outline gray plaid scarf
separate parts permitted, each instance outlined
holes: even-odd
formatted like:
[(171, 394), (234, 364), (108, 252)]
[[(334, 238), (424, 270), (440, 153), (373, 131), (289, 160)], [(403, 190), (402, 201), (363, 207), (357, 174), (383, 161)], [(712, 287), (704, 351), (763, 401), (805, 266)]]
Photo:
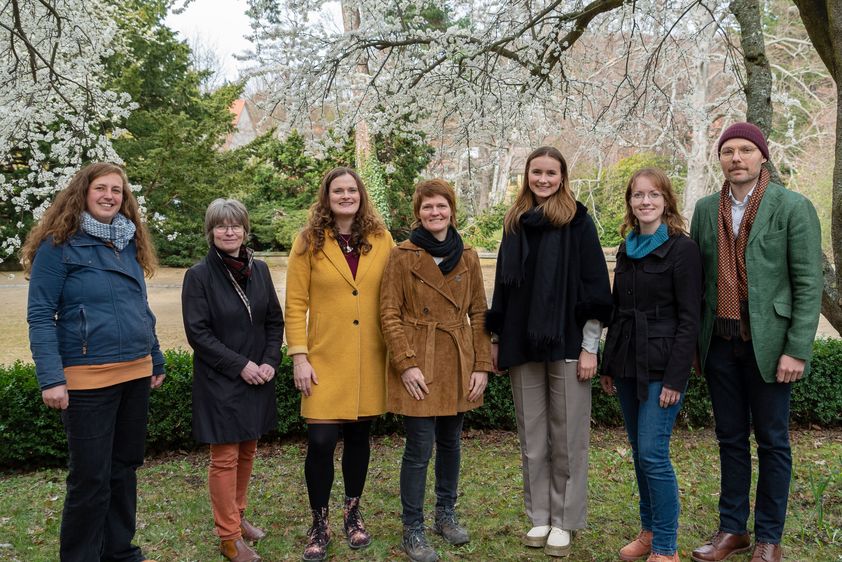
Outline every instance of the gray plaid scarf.
[(116, 214), (111, 224), (102, 223), (93, 218), (87, 211), (83, 211), (81, 225), (83, 230), (90, 235), (112, 243), (117, 249), (122, 251), (134, 237), (136, 230), (135, 224), (121, 213)]

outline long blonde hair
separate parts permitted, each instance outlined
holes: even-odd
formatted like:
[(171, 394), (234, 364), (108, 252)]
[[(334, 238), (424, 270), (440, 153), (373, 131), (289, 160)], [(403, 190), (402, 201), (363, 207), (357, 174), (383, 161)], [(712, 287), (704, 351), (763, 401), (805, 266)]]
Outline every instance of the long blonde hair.
[(348, 174), (355, 180), (360, 196), (360, 203), (352, 224), (350, 242), (353, 247), (358, 248), (361, 254), (367, 254), (372, 247), (368, 236), (379, 235), (385, 231), (385, 225), (372, 206), (363, 182), (359, 175), (353, 169), (346, 167), (336, 167), (325, 174), (321, 180), (317, 199), (310, 208), (307, 222), (301, 232), (302, 247), (297, 249), (299, 255), (309, 251), (315, 254), (324, 247), (326, 232), (331, 231), (334, 237), (338, 239), (338, 230), (335, 222), (335, 218), (330, 208), (330, 185), (335, 179)]
[[(576, 200), (570, 188), (567, 163), (561, 153), (555, 147), (543, 146), (532, 151), (526, 160), (525, 169), (522, 185), (512, 206), (506, 213), (504, 220), (504, 229), (507, 234), (518, 230), (521, 216), (537, 206), (542, 208), (545, 217), (553, 226), (560, 227), (571, 222), (576, 212)], [(531, 161), (542, 156), (547, 156), (558, 161), (560, 165), (561, 182), (559, 189), (542, 203), (538, 202), (529, 187), (529, 173)]]
[(138, 203), (130, 189), (127, 176), (123, 168), (115, 163), (97, 162), (88, 165), (77, 172), (70, 181), (67, 187), (60, 191), (41, 219), (29, 233), (22, 248), (20, 261), (26, 275), (29, 275), (38, 248), (45, 239), (51, 237), (54, 245), (62, 244), (80, 228), (82, 212), (86, 210), (86, 198), (90, 183), (100, 177), (114, 173), (120, 175), (123, 185), (123, 196), (120, 212), (136, 225), (135, 239), (137, 259), (147, 277), (152, 277), (157, 266), (157, 259), (149, 232), (142, 221)]
[(639, 223), (633, 212), (630, 203), (635, 180), (640, 177), (646, 177), (650, 179), (655, 187), (663, 196), (664, 206), (662, 221), (667, 227), (669, 235), (674, 235), (679, 233), (687, 234), (685, 219), (678, 210), (677, 199), (670, 180), (662, 170), (650, 167), (637, 170), (628, 181), (625, 196), (625, 214), (624, 221), (620, 228), (620, 236), (624, 238), (631, 229), (639, 232)]

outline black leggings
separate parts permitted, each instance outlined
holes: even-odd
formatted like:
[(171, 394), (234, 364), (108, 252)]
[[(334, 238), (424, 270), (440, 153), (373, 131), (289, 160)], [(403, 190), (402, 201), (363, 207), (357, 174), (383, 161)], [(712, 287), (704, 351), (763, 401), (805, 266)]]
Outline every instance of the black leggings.
[(368, 469), (370, 454), (369, 436), (371, 424), (371, 420), (354, 422), (319, 424), (314, 423), (308, 424), (308, 447), (304, 470), (311, 509), (327, 508), (334, 477), (334, 452), (341, 431), (343, 438), (342, 468), (346, 497), (360, 497), (363, 491)]

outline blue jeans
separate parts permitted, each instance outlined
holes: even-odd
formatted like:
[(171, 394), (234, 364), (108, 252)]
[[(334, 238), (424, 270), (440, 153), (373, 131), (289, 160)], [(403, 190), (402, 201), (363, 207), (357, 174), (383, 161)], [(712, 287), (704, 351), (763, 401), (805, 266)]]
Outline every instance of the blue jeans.
[(752, 470), (750, 446), (750, 433), (753, 424), (757, 448), (759, 471), (756, 494), (754, 530), (756, 542), (780, 544), (786, 516), (792, 464), (789, 436), (789, 415), (791, 384), (768, 383), (763, 380), (757, 366), (751, 341), (745, 342), (738, 338), (727, 340), (714, 336), (711, 341), (705, 369), (713, 410), (721, 463), (721, 490), (719, 502), (720, 530), (735, 534), (746, 533), (750, 508), (749, 499)]
[(143, 464), (151, 379), (147, 377), (99, 389), (69, 391), (69, 407), (61, 413), (69, 448), (67, 490), (62, 516), (60, 536), (60, 562), (139, 562), (145, 559), (140, 548), (132, 544), (136, 526), (136, 469)]
[(400, 473), (400, 489), (402, 508), (402, 522), (406, 526), (422, 525), (424, 520), (423, 509), (428, 464), (431, 457), (434, 443), (436, 447), (435, 476), (436, 508), (453, 508), (457, 498), (461, 451), (461, 436), (464, 414), (460, 413), (454, 416), (420, 417), (404, 416), (404, 424), (406, 435), (406, 443), (403, 455)]
[(670, 556), (677, 551), (678, 518), (680, 509), (678, 484), (670, 459), (670, 440), (673, 427), (683, 401), (684, 393), (677, 403), (664, 409), (658, 404), (663, 384), (660, 380), (648, 383), (648, 399), (641, 403), (637, 396), (637, 380), (630, 378), (615, 378), (615, 382), (629, 440), (632, 448), (635, 471), (640, 495), (639, 508), (642, 528), (653, 532), (652, 553)]

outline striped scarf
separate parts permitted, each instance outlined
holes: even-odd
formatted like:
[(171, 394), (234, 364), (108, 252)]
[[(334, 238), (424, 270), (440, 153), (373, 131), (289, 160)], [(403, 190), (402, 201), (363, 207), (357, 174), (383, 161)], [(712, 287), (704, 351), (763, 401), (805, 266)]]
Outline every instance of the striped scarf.
[[(745, 255), (749, 235), (760, 204), (770, 179), (770, 173), (765, 169), (761, 169), (759, 180), (746, 208), (736, 240), (733, 234), (731, 191), (730, 181), (725, 180), (720, 195), (718, 226), (718, 283), (717, 306), (714, 332), (718, 335), (728, 337), (740, 336), (745, 340), (750, 339), (747, 311), (748, 291)], [(741, 314), (744, 308), (746, 313)]]

